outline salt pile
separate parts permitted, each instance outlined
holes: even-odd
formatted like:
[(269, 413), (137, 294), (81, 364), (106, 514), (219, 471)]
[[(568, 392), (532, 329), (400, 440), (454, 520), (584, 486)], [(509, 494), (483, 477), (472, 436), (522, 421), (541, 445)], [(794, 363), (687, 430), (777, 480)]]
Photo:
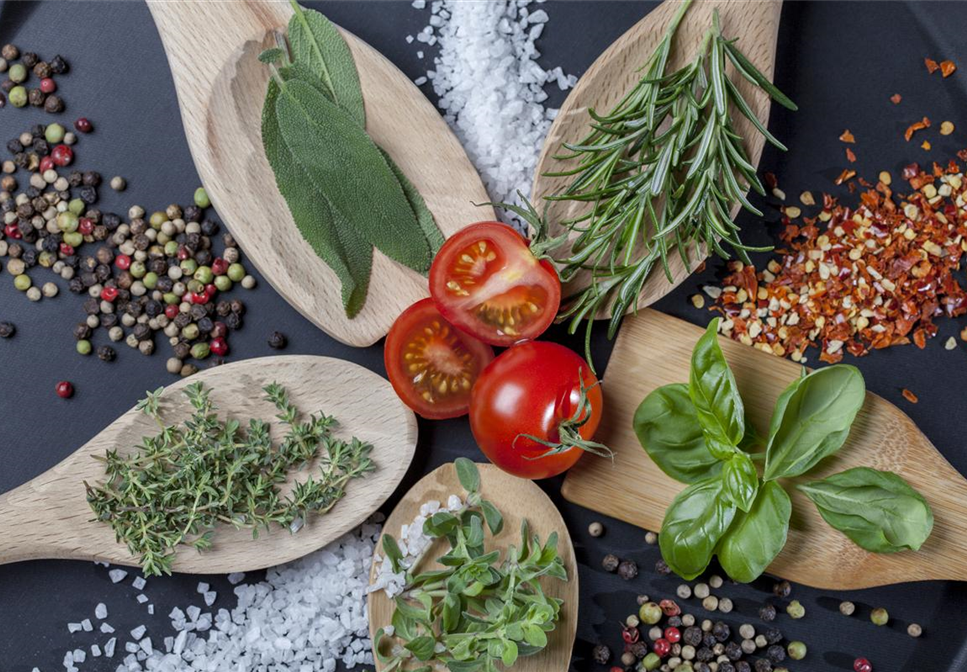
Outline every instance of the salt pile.
[[(543, 107), (548, 96), (543, 87), (552, 83), (562, 90), (573, 87), (577, 80), (573, 75), (566, 75), (560, 67), (545, 71), (536, 61), (540, 56), (535, 44), (549, 18), (546, 11), (534, 8), (544, 0), (489, 0), (485, 2), (469, 2), (458, 0), (436, 0), (429, 4), (429, 24), (414, 38), (419, 44), (439, 45), (439, 53), (434, 59), (434, 68), (425, 74), (439, 100), (439, 107), (481, 175), (492, 200), (518, 203), (517, 190), (529, 195), (533, 175), (542, 144), (557, 110)], [(421, 10), (428, 5), (424, 0), (414, 0), (413, 6)]]

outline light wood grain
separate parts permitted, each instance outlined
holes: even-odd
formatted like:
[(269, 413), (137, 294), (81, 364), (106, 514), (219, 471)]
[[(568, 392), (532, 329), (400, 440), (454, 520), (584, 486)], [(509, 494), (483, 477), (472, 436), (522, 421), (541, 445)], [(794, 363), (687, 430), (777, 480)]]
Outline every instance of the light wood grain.
[[(167, 53), (178, 95), (182, 118), (194, 162), (213, 204), (249, 258), (280, 295), (317, 326), (342, 343), (367, 347), (382, 337), (405, 307), (429, 294), (425, 278), (376, 252), (366, 305), (356, 317), (348, 320), (343, 309), (338, 279), (301, 236), (279, 191), (261, 145), (260, 116), (270, 70), (256, 59), (263, 48), (274, 45), (273, 31), (285, 28), (292, 11), (288, 2), (249, 2), (149, 0), (149, 4)], [(419, 190), (446, 237), (472, 222), (494, 218), (493, 208), (472, 205), (490, 200), (474, 167), (441, 115), (410, 80), (382, 55), (348, 32), (343, 31), (357, 64), (366, 108), (367, 130), (375, 142), (385, 149)]]
[[(579, 593), (577, 564), (571, 539), (561, 515), (546, 494), (532, 481), (514, 477), (489, 464), (477, 464), (481, 478), (481, 495), (494, 503), (504, 516), (504, 530), (496, 537), (488, 537), (488, 549), (495, 548), (505, 551), (511, 545), (519, 546), (521, 520), (526, 518), (532, 534), (537, 533), (544, 542), (553, 531), (559, 534), (558, 550), (569, 578), (566, 583), (553, 579), (541, 581), (547, 595), (564, 600), (559, 624), (549, 636), (547, 648), (536, 656), (520, 658), (513, 668), (514, 672), (567, 672), (577, 629)], [(465, 494), (458, 479), (454, 465), (450, 463), (439, 467), (415, 484), (397, 506), (384, 525), (384, 531), (398, 537), (402, 525), (411, 523), (424, 502), (435, 500), (444, 504), (451, 494)], [(370, 633), (375, 645), (376, 631), (390, 624), (394, 604), (383, 591), (369, 594), (368, 605)], [(427, 557), (433, 558), (445, 552), (445, 542), (438, 541)], [(425, 559), (419, 566), (419, 570), (441, 568), (438, 563)], [(381, 555), (382, 537), (376, 555)], [(374, 577), (377, 567), (375, 562), (371, 571)], [(377, 662), (376, 669), (381, 670), (382, 666)]]
[[(296, 535), (277, 527), (253, 540), (251, 531), (219, 527), (211, 550), (201, 554), (181, 547), (174, 563), (175, 571), (191, 573), (222, 573), (260, 569), (292, 560), (331, 542), (364, 521), (394, 491), (405, 474), (415, 452), (417, 427), (413, 413), (400, 402), (386, 379), (355, 364), (331, 358), (311, 356), (277, 356), (240, 361), (207, 370), (165, 388), (162, 399), (163, 418), (171, 424), (186, 419), (192, 410), (181, 392), (188, 383), (200, 382), (212, 390), (212, 400), (220, 408), (220, 417), (234, 417), (246, 424), (249, 418), (272, 420), (272, 437), (279, 438), (284, 432), (275, 418), (276, 408), (263, 398), (262, 387), (275, 381), (284, 386), (297, 407), (304, 413), (322, 412), (337, 418), (336, 436), (348, 439), (351, 435), (373, 444), (372, 456), (377, 471), (348, 484), (346, 496), (326, 515), (312, 517)], [(109, 450), (131, 451), (144, 436), (157, 434), (158, 428), (153, 419), (132, 409), (55, 467), (14, 490), (0, 496), (0, 564), (30, 559), (61, 558), (106, 561), (113, 564), (134, 565), (138, 562), (115, 538), (110, 526), (92, 521), (92, 513), (86, 501), (84, 482), (103, 481), (103, 464), (92, 458)], [(294, 476), (303, 478), (316, 469), (312, 465)]]
[[(562, 142), (578, 142), (589, 130), (589, 108), (602, 113), (612, 108), (637, 82), (642, 75), (639, 69), (648, 59), (664, 35), (670, 21), (680, 6), (680, 0), (666, 0), (612, 44), (586, 71), (563, 105), (550, 130), (539, 160), (534, 180), (533, 195), (535, 203), (549, 203), (548, 218), (551, 232), (558, 235), (562, 229), (559, 222), (583, 213), (589, 205), (570, 201), (543, 201), (546, 196), (562, 192), (573, 178), (565, 177), (545, 177), (544, 173), (573, 168), (577, 161), (562, 162), (553, 157), (562, 151)], [(738, 38), (737, 45), (765, 76), (772, 80), (781, 5), (781, 0), (695, 0), (678, 27), (667, 72), (672, 72), (691, 61), (712, 22), (712, 11), (719, 9), (723, 34), (729, 38)], [(654, 271), (644, 285), (637, 305), (644, 308), (676, 288), (706, 256), (705, 249), (693, 246), (690, 250), (691, 268), (687, 268), (676, 249), (669, 253), (668, 260), (674, 282), (670, 282), (660, 268)], [(768, 123), (770, 99), (735, 71), (729, 62), (725, 70), (764, 125)], [(765, 141), (750, 122), (733, 108), (732, 117), (753, 165), (758, 165)], [(571, 294), (588, 284), (587, 273), (575, 277), (565, 289), (565, 295)], [(610, 317), (610, 309), (606, 308), (597, 313), (597, 319)], [(732, 211), (733, 218), (739, 209), (737, 205)]]
[[(807, 475), (784, 483), (794, 503), (787, 545), (768, 570), (772, 573), (811, 586), (835, 589), (853, 589), (916, 580), (941, 579), (967, 580), (967, 482), (945, 459), (902, 411), (870, 392), (843, 448)], [(703, 329), (678, 319), (648, 309), (624, 322), (604, 377), (605, 413), (596, 437), (617, 452), (614, 465), (604, 460), (582, 459), (569, 473), (561, 491), (568, 500), (651, 530), (659, 530), (665, 509), (685, 486), (665, 475), (644, 452), (634, 433), (631, 420), (643, 397), (661, 385), (687, 382), (691, 352)], [(936, 522), (931, 536), (920, 551), (891, 554), (869, 554), (824, 522), (810, 501), (792, 486), (859, 465), (898, 473), (925, 496), (933, 510)], [(756, 429), (765, 437), (776, 399), (784, 388), (800, 374), (799, 365), (720, 337), (720, 344), (735, 375), (747, 411)]]

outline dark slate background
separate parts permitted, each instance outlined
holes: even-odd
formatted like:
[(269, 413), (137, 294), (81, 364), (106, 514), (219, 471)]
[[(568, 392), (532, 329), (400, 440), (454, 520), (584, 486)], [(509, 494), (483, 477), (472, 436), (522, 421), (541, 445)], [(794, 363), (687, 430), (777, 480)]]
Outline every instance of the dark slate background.
[[(847, 127), (856, 135), (859, 174), (873, 177), (884, 168), (895, 174), (910, 161), (946, 160), (964, 146), (967, 64), (949, 80), (925, 74), (922, 58), (963, 60), (967, 5), (962, 3), (788, 2), (784, 7), (778, 47), (777, 84), (801, 105), (798, 114), (774, 108), (770, 129), (790, 147), (787, 154), (767, 149), (760, 168), (775, 172), (792, 199), (802, 190), (825, 191), (846, 163), (837, 136)], [(129, 190), (119, 195), (104, 189), (103, 208), (123, 211), (136, 202), (151, 211), (173, 202), (188, 203), (198, 181), (182, 131), (175, 93), (162, 47), (146, 7), (138, 2), (0, 2), (0, 43), (14, 42), (47, 58), (59, 52), (71, 62), (72, 73), (57, 80), (68, 107), (65, 123), (85, 114), (97, 128), (77, 145), (78, 165), (128, 177)], [(82, 318), (79, 299), (68, 294), (31, 305), (4, 274), (0, 276), (0, 319), (17, 323), (17, 337), (0, 343), (0, 491), (10, 490), (60, 461), (136, 402), (143, 392), (174, 380), (164, 370), (164, 354), (146, 358), (123, 347), (113, 365), (74, 355), (71, 326)], [(870, 657), (877, 671), (967, 669), (967, 589), (958, 583), (928, 582), (840, 594), (797, 587), (794, 594), (808, 609), (803, 621), (778, 620), (788, 638), (804, 640), (811, 650), (806, 660), (789, 664), (792, 670), (848, 670), (857, 655)], [(187, 575), (150, 579), (146, 592), (157, 609), (149, 618), (129, 584), (112, 586), (105, 570), (88, 562), (36, 561), (0, 567), (0, 671), (59, 670), (64, 652), (97, 641), (88, 633), (68, 634), (66, 623), (93, 616), (94, 604), (104, 601), (120, 634), (144, 622), (156, 643), (172, 632), (164, 616), (175, 605), (202, 604), (194, 589), (200, 577)], [(658, 548), (645, 546), (643, 531), (608, 519), (604, 538), (590, 539), (586, 526), (603, 517), (559, 500), (559, 478), (542, 484), (559, 503), (577, 547), (581, 587), (580, 620), (573, 669), (599, 670), (590, 660), (590, 648), (601, 640), (620, 651), (619, 622), (636, 609), (635, 595), (672, 596), (678, 581), (653, 574)], [(946, 352), (941, 343), (967, 323), (942, 320), (940, 336), (922, 352), (912, 346), (879, 352), (857, 361), (871, 389), (902, 407), (961, 472), (967, 471), (962, 429), (965, 406), (965, 345)], [(552, 18), (540, 43), (544, 63), (579, 75), (607, 45), (650, 10), (654, 2), (551, 2), (544, 6)], [(289, 353), (323, 354), (350, 359), (383, 374), (380, 346), (357, 350), (337, 343), (312, 326), (262, 282), (255, 292), (235, 291), (249, 307), (244, 329), (231, 339), (233, 360), (267, 355), (266, 336), (277, 328), (290, 337)], [(310, 3), (376, 47), (414, 79), (430, 65), (403, 38), (423, 28), (429, 15), (403, 2), (358, 2)], [(403, 489), (436, 466), (460, 455), (479, 457), (464, 419), (420, 424), (420, 447)], [(751, 586), (732, 586), (721, 592), (734, 598), (737, 611), (725, 619), (735, 627), (746, 620), (760, 624), (754, 613), (773, 585), (765, 577)], [(704, 326), (710, 315), (692, 308), (686, 298), (722, 268), (714, 261), (704, 275), (688, 281), (657, 307)], [(44, 113), (7, 107), (0, 112), (0, 134), (5, 142), (34, 123), (51, 121)], [(608, 551), (638, 561), (643, 572), (630, 584), (600, 570), (600, 559)], [(925, 114), (935, 121), (930, 154), (902, 140), (902, 129)], [(768, 244), (777, 228), (743, 216), (747, 241)], [(224, 577), (205, 577), (220, 594), (215, 607), (232, 607), (233, 595)], [(871, 607), (885, 606), (893, 617), (890, 626), (878, 629), (867, 620)], [(63, 378), (75, 382), (77, 397), (65, 402), (54, 395), (54, 384)], [(836, 612), (840, 599), (855, 600), (858, 615), (848, 620)], [(951, 137), (941, 138), (935, 128), (946, 118), (959, 126)], [(904, 634), (908, 622), (922, 623), (926, 634), (917, 641)], [(83, 670), (113, 670), (110, 661), (87, 659)], [(594, 345), (600, 362), (605, 362), (609, 347), (599, 333)], [(916, 406), (901, 399), (904, 386), (920, 396)], [(552, 86), (550, 103), (558, 105), (564, 96)], [(898, 91), (904, 99), (898, 107), (887, 100)]]

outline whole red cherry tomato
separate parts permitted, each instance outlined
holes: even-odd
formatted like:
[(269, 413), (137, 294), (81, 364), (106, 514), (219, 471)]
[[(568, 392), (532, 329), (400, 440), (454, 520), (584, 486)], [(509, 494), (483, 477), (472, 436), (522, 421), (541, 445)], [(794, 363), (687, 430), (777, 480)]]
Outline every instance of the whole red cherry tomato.
[(516, 345), (500, 355), (484, 369), (473, 388), (470, 403), (470, 425), (477, 443), (491, 462), (505, 471), (524, 478), (539, 479), (557, 475), (574, 465), (585, 451), (609, 454), (607, 447), (591, 441), (601, 419), (603, 397), (597, 379), (584, 359), (564, 346), (555, 343), (527, 341)]

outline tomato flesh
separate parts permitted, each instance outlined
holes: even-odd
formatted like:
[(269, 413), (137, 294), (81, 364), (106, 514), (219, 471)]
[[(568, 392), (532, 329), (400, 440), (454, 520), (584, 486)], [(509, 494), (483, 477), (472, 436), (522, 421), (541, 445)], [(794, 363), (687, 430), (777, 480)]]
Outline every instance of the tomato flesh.
[(561, 291), (559, 279), (550, 263), (536, 258), (530, 251), (524, 238), (507, 225), (496, 222), (481, 222), (468, 227), (449, 239), (440, 250), (431, 267), (429, 279), (431, 294), (441, 313), (454, 325), (486, 343), (499, 346), (508, 346), (520, 340), (537, 338), (551, 324), (559, 308)]
[(472, 391), (469, 418), (473, 434), (480, 448), (492, 463), (505, 471), (524, 478), (539, 479), (555, 476), (572, 467), (585, 452), (573, 446), (560, 453), (547, 455), (550, 448), (522, 435), (530, 435), (551, 443), (558, 443), (560, 423), (571, 419), (579, 409), (582, 378), (591, 408), (587, 421), (578, 431), (582, 438), (591, 439), (600, 421), (603, 399), (597, 380), (584, 359), (564, 346), (547, 342), (524, 342), (514, 346), (497, 357), (481, 374)]
[(387, 336), (384, 352), (384, 360), (389, 380), (400, 398), (412, 409), (423, 417), (433, 419), (451, 418), (467, 413), (472, 388), (478, 376), (494, 356), (491, 348), (457, 329), (444, 319), (431, 299), (424, 299), (412, 305), (399, 316)]

